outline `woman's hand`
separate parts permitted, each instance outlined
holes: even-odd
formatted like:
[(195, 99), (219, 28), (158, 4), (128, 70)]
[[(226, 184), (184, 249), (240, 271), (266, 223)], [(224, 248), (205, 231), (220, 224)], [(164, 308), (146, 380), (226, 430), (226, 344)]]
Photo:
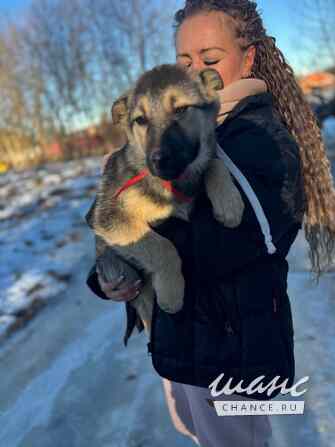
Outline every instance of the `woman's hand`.
[(104, 250), (103, 254), (98, 257), (96, 261), (96, 270), (99, 284), (101, 289), (107, 297), (114, 301), (129, 301), (135, 298), (140, 294), (143, 284), (143, 280), (141, 275), (134, 266), (130, 265), (127, 261), (120, 257), (112, 248), (109, 248)]
[(101, 275), (98, 272), (98, 280), (101, 288), (105, 295), (109, 298), (114, 301), (121, 302), (126, 302), (136, 298), (140, 294), (143, 285), (142, 280), (138, 280), (134, 282), (130, 281), (122, 275), (118, 280), (114, 281), (105, 282)]

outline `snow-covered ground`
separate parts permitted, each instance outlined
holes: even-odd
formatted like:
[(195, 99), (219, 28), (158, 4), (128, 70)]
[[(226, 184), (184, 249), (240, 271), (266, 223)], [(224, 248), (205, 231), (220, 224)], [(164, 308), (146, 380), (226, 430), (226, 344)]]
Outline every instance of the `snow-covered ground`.
[[(83, 219), (93, 199), (99, 174), (101, 170), (102, 158), (98, 157), (62, 163), (53, 163), (40, 168), (18, 173), (10, 172), (0, 176), (0, 240), (1, 250), (0, 273), (0, 341), (7, 334), (19, 327), (28, 319), (32, 318), (38, 309), (46, 304), (49, 300), (65, 290), (75, 272), (77, 263), (86, 252), (87, 242), (93, 236)], [(324, 123), (323, 133), (328, 149), (328, 154), (332, 160), (335, 155), (335, 118), (328, 118)]]
[[(0, 235), (1, 251), (0, 274), (0, 319), (3, 333), (12, 325), (19, 325), (21, 319), (30, 317), (35, 309), (33, 303), (53, 303), (42, 312), (23, 330), (18, 332), (0, 348), (0, 446), (20, 447), (24, 446), (127, 447), (170, 445), (177, 447), (190, 447), (193, 443), (174, 430), (167, 411), (160, 380), (152, 366), (146, 350), (146, 338), (143, 333), (134, 335), (126, 349), (122, 342), (126, 319), (123, 304), (97, 299), (85, 285), (85, 278), (93, 260), (93, 238), (83, 219), (92, 201), (102, 159), (92, 159), (55, 165), (19, 174), (9, 174), (0, 177)], [(324, 275), (318, 285), (311, 281), (306, 242), (301, 231), (288, 256), (289, 263), (288, 292), (292, 306), (295, 334), (296, 380), (309, 375), (308, 392), (302, 397), (305, 401), (305, 414), (298, 416), (270, 416), (274, 434), (270, 447), (333, 447), (335, 440), (335, 351), (334, 347), (335, 327), (333, 323), (335, 311), (334, 291), (335, 275), (333, 271)]]
[(50, 299), (65, 290), (75, 271), (76, 265), (85, 253), (88, 239), (92, 236), (86, 224), (84, 217), (93, 199), (101, 164), (101, 158), (91, 158), (63, 163), (49, 164), (44, 167), (19, 173), (10, 172), (0, 176), (0, 239), (1, 251), (0, 274), (0, 338), (22, 324), (25, 320), (30, 318)]
[(323, 126), (323, 136), (326, 144), (328, 148), (329, 155), (334, 156), (335, 150), (335, 117), (329, 117), (324, 121)]
[[(145, 333), (133, 334), (126, 349), (121, 341), (125, 330), (126, 317), (123, 304), (96, 298), (85, 285), (85, 279), (94, 257), (92, 240), (85, 250), (85, 255), (78, 265), (76, 275), (66, 291), (42, 312), (23, 330), (16, 333), (0, 350), (0, 447), (53, 447), (57, 446), (76, 447), (154, 447), (161, 446), (190, 447), (196, 445), (174, 429), (168, 413), (160, 378), (156, 373), (147, 354)], [(290, 267), (288, 282), (288, 293), (291, 300), (295, 334), (296, 380), (309, 375), (308, 392), (301, 398), (306, 402), (304, 415), (270, 416), (274, 435), (269, 447), (333, 447), (335, 440), (335, 373), (335, 351), (334, 347), (335, 329), (333, 322), (335, 312), (334, 289), (335, 273), (330, 273), (321, 278), (319, 285), (312, 283), (309, 271), (306, 242), (301, 231), (288, 256)]]

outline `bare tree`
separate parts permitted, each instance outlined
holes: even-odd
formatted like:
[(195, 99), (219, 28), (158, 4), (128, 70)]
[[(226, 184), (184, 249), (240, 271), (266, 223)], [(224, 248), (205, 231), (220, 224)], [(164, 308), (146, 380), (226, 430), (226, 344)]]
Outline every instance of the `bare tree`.
[(98, 93), (102, 110), (108, 108), (111, 104), (110, 100), (131, 85), (141, 73), (155, 65), (165, 62), (172, 61), (173, 57), (171, 20), (172, 12), (172, 3), (170, 2), (171, 8), (163, 9), (160, 3), (154, 0), (129, 0), (125, 2), (115, 2), (108, 0), (86, 0), (86, 9), (91, 24), (89, 41), (93, 44), (94, 59), (93, 63), (95, 78), (99, 84)]
[(58, 120), (66, 129), (74, 127), (78, 121), (89, 122), (95, 119), (109, 107), (113, 98), (126, 88), (145, 70), (169, 58), (168, 52), (171, 47), (168, 17), (154, 0), (130, 0), (126, 2), (116, 2), (105, 0), (35, 0), (29, 12), (27, 23), (23, 30), (25, 52), (33, 62), (40, 75), (44, 78), (45, 98), (48, 107), (58, 109)]
[[(32, 121), (28, 103), (28, 90), (26, 87), (21, 63), (16, 50), (16, 37), (15, 29), (8, 27), (6, 30), (7, 36), (0, 35), (0, 137), (0, 159), (10, 165), (23, 166), (25, 157), (23, 153), (21, 145), (24, 145), (29, 151), (29, 155), (27, 152), (27, 160), (32, 161), (32, 152), (34, 136), (38, 128), (35, 129)], [(38, 154), (39, 159), (42, 154)]]
[[(326, 70), (335, 74), (335, 4), (334, 0), (302, 0), (296, 4), (294, 8), (299, 36), (296, 43), (297, 54), (300, 55), (301, 66), (308, 72), (320, 70)], [(317, 117), (321, 128), (325, 120), (330, 116), (335, 116), (335, 92), (330, 90), (327, 98), (320, 88), (314, 88), (312, 92), (313, 99), (312, 106)]]
[(293, 5), (293, 10), (295, 21), (297, 38), (294, 43), (295, 48), (300, 58), (302, 68), (308, 71), (319, 69), (331, 68), (335, 66), (335, 4), (334, 0), (301, 0)]
[(174, 5), (170, 1), (171, 9), (162, 6), (154, 0), (129, 0), (125, 2), (106, 0), (33, 0), (22, 19), (9, 21), (4, 28), (0, 40), (0, 68), (4, 67), (0, 74), (0, 94), (3, 99), (0, 105), (0, 128), (19, 130), (30, 135), (38, 143), (48, 142), (53, 135), (64, 136), (74, 130), (97, 122), (108, 114), (114, 98), (131, 85), (142, 72), (157, 64), (172, 61), (173, 57), (172, 38), (172, 9)]

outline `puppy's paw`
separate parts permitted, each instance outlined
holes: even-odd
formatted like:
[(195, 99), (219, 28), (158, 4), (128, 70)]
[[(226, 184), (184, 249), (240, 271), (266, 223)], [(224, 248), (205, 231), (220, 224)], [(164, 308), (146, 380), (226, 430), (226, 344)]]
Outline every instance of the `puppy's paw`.
[(161, 309), (165, 312), (167, 313), (174, 314), (178, 312), (182, 309), (183, 305), (183, 300), (181, 300), (181, 302), (176, 306), (171, 306), (171, 304), (161, 303), (158, 300), (158, 304)]
[(240, 193), (236, 187), (234, 187), (229, 190), (231, 191), (225, 193), (224, 197), (221, 197), (221, 200), (213, 200), (213, 210), (214, 216), (216, 220), (222, 223), (226, 226), (232, 228), (237, 227), (241, 222), (245, 206)]
[(181, 310), (183, 306), (183, 301), (185, 285), (183, 276), (181, 274), (176, 277), (163, 278), (158, 278), (155, 287), (156, 292), (157, 296), (157, 302), (160, 308), (165, 312), (173, 314)]

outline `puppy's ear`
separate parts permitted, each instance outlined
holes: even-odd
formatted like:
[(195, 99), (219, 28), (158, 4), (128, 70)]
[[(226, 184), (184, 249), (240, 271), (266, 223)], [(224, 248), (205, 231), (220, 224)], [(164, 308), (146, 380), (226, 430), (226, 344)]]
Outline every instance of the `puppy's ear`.
[(224, 88), (224, 83), (220, 75), (217, 70), (210, 68), (202, 70), (199, 74), (199, 77), (201, 81), (205, 88), (209, 91), (213, 91), (220, 90)]
[(131, 90), (128, 90), (122, 94), (113, 104), (111, 111), (112, 117), (112, 121), (114, 125), (118, 124), (122, 126), (122, 125), (126, 123), (127, 116), (128, 112), (128, 107), (129, 99), (131, 95)]
[(85, 216), (86, 217), (84, 217), (88, 226), (93, 229), (94, 227), (95, 217), (95, 213), (97, 201), (97, 198), (95, 198), (95, 199), (89, 210)]
[(109, 130), (109, 140), (111, 144), (111, 151), (114, 151), (124, 146), (128, 141), (127, 130), (128, 106), (133, 90), (129, 89), (120, 96), (113, 104), (111, 109), (112, 119), (112, 124)]
[(109, 147), (110, 145), (109, 149), (112, 153), (113, 152), (122, 147), (126, 144), (128, 140), (126, 131), (125, 127), (120, 124), (111, 124), (111, 126), (109, 126), (107, 136), (108, 134)]

